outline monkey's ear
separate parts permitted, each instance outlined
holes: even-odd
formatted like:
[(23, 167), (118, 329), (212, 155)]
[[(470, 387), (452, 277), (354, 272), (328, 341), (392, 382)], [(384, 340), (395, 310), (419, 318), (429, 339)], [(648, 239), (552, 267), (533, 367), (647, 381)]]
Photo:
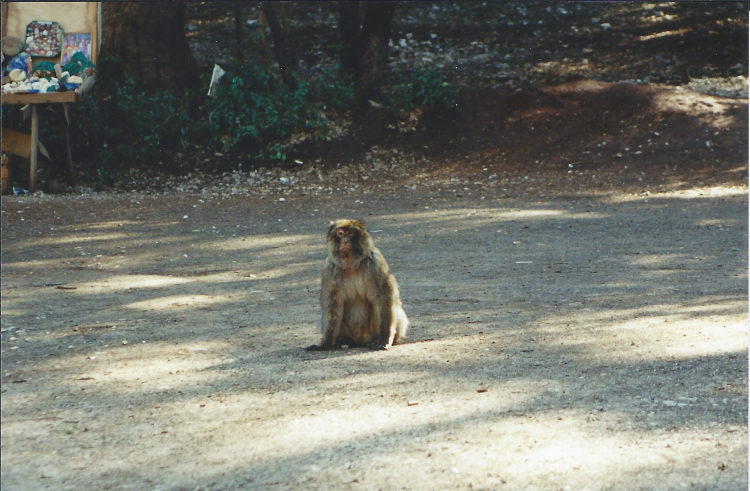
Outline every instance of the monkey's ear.
[(327, 235), (330, 235), (333, 230), (335, 226), (335, 222), (333, 221), (329, 221), (329, 227)]

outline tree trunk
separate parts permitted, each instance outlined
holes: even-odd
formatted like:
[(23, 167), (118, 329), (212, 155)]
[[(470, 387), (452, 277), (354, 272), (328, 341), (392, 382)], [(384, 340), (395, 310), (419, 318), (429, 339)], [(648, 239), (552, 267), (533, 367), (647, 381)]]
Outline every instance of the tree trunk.
[[(185, 34), (186, 16), (186, 4), (181, 2), (103, 2), (101, 7), (103, 20), (102, 33), (102, 43), (100, 59), (118, 59), (122, 61), (122, 67), (125, 75), (133, 79), (140, 88), (149, 92), (158, 89), (164, 89), (180, 92), (186, 88), (195, 89), (198, 85), (198, 68)], [(108, 73), (102, 73), (102, 78), (106, 78)]]
[(295, 87), (295, 82), (294, 73), (296, 72), (297, 62), (293, 55), (293, 51), (291, 48), (290, 41), (285, 34), (278, 16), (274, 7), (273, 2), (261, 2), (262, 8), (265, 19), (269, 27), (274, 44), (274, 48), (279, 66), (282, 79), (287, 86), (291, 88)]
[(367, 2), (365, 6), (365, 13), (361, 36), (362, 45), (355, 84), (355, 91), (361, 103), (365, 103), (370, 99), (377, 98), (383, 85), (385, 69), (388, 55), (388, 42), (392, 21), (397, 4), (393, 2)]
[(361, 43), (360, 10), (358, 1), (347, 1), (338, 2), (339, 12), (338, 28), (340, 39), (342, 46), (340, 56), (341, 71), (355, 80), (357, 74), (358, 62), (361, 51)]
[(232, 4), (234, 16), (236, 47), (236, 57), (238, 65), (242, 67), (245, 63), (244, 22), (243, 6), (241, 2), (235, 2)]

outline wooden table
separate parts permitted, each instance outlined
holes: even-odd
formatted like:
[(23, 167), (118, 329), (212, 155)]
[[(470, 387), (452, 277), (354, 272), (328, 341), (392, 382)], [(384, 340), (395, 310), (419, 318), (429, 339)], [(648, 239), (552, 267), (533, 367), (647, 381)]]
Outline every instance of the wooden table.
[(30, 161), (30, 173), (29, 188), (31, 192), (35, 191), (38, 161), (39, 131), (37, 106), (41, 104), (55, 104), (58, 115), (64, 143), (67, 167), (67, 176), (68, 184), (73, 184), (73, 166), (68, 127), (70, 123), (66, 104), (79, 102), (81, 97), (81, 91), (68, 91), (67, 92), (33, 93), (2, 94), (2, 105), (24, 105), (29, 104), (31, 108), (31, 136)]

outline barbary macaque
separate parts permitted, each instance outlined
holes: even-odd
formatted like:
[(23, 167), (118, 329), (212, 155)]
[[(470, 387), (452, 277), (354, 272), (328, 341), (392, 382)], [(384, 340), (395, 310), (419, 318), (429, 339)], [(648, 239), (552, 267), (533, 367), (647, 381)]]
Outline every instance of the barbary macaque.
[(328, 350), (346, 345), (352, 347), (367, 347), (377, 350), (387, 350), (394, 344), (404, 339), (409, 323), (403, 308), (397, 282), (380, 250), (376, 247), (363, 222), (358, 220), (342, 219), (331, 223), (327, 237), (328, 253), (322, 273), (322, 285), (321, 296), (322, 314), (320, 326), (323, 336), (320, 344), (309, 346), (306, 350)]

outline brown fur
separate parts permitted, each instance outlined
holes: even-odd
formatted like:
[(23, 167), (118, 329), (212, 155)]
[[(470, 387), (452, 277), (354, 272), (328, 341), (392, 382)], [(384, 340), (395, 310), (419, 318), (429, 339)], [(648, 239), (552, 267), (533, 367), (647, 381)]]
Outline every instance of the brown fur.
[(409, 322), (403, 309), (397, 282), (380, 250), (375, 247), (372, 238), (361, 221), (357, 220), (342, 219), (332, 223), (328, 233), (328, 253), (322, 273), (322, 285), (321, 296), (322, 314), (320, 326), (323, 336), (321, 344), (309, 346), (307, 350), (326, 350), (343, 345), (356, 346), (367, 346), (373, 349), (388, 349), (394, 344), (404, 339)]

